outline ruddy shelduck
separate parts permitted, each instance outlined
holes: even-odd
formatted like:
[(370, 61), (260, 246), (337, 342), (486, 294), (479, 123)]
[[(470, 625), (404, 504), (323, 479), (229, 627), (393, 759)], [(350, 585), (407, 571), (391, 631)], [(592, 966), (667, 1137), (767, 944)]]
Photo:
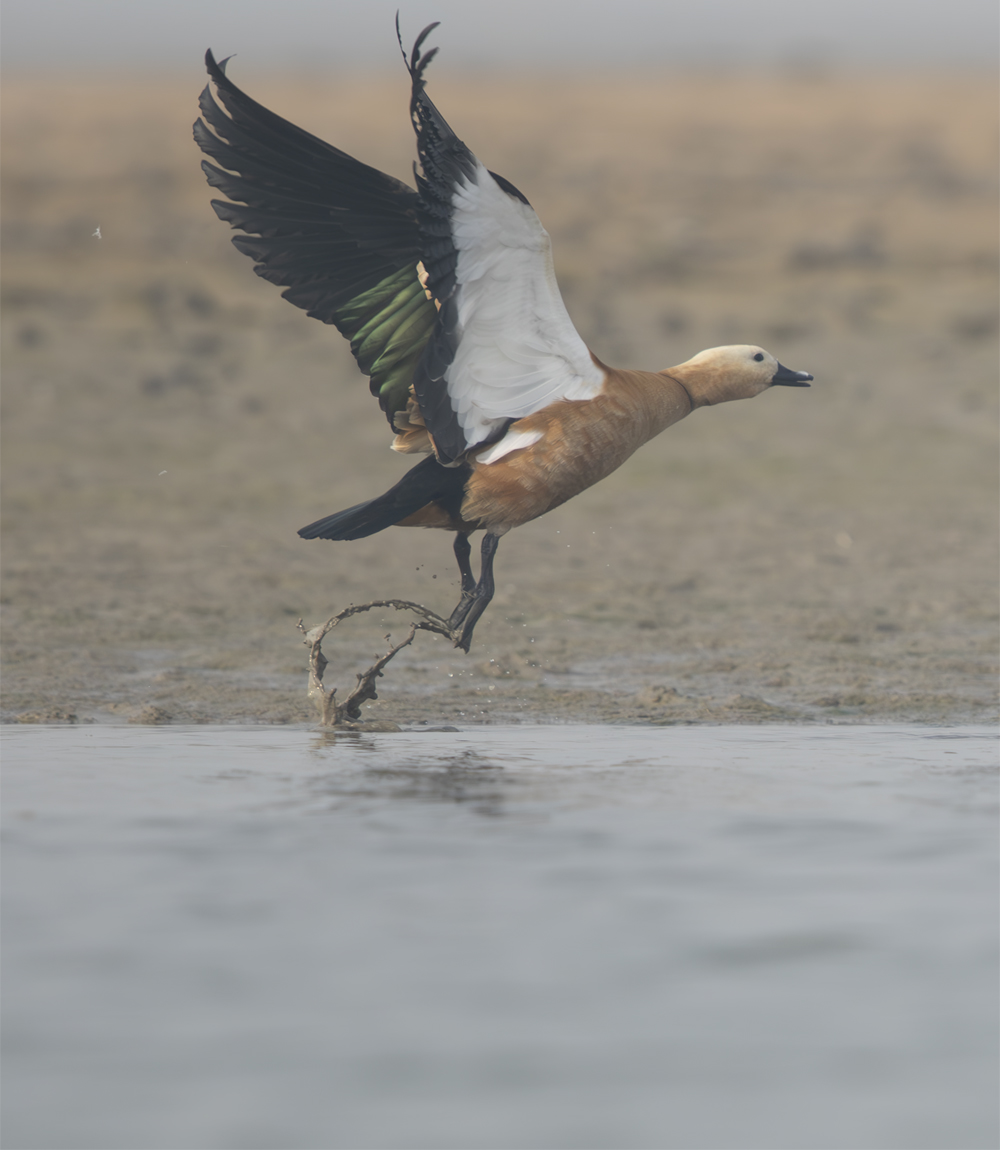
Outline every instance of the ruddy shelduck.
[[(493, 559), (501, 536), (555, 508), (611, 473), (647, 441), (697, 408), (757, 395), (775, 385), (806, 387), (813, 376), (788, 369), (754, 344), (712, 348), (677, 366), (658, 372), (611, 369), (590, 352), (571, 322), (557, 286), (549, 237), (525, 196), (506, 179), (489, 171), (453, 132), (425, 93), (425, 69), (438, 50), (421, 53), (433, 23), (420, 34), (407, 62), (412, 84), (410, 112), (417, 139), (416, 189), (354, 159), (267, 110), (234, 86), (209, 50), (205, 62), (222, 108), (205, 87), (194, 139), (216, 163), (202, 162), (210, 184), (229, 198), (211, 201), (216, 214), (241, 232), (232, 243), (255, 260), (256, 274), (285, 288), (284, 298), (343, 333), (390, 423), (395, 451), (427, 455), (384, 495), (319, 520), (299, 530), (301, 537), (346, 540), (366, 537), (393, 525), (440, 528), (457, 533), (454, 548), (461, 575), (461, 599), (448, 621), (456, 646), (468, 651), (475, 625), (494, 594)], [(469, 533), (485, 530), (479, 582), (471, 570)]]

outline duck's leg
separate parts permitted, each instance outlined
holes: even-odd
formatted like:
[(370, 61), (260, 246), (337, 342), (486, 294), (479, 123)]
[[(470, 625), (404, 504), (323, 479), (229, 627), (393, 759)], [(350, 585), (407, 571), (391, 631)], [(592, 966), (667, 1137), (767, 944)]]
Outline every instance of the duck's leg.
[(453, 630), (461, 624), (469, 610), (477, 586), (470, 562), (471, 547), (467, 533), (458, 532), (454, 542), (454, 551), (461, 575), (461, 597), (458, 604), (449, 617), (448, 624)]
[(464, 619), (470, 608), (477, 584), (470, 564), (471, 547), (467, 533), (458, 532), (454, 542), (454, 551), (461, 575), (461, 596), (458, 604), (449, 617), (448, 626), (454, 631)]
[[(461, 633), (455, 641), (455, 647), (468, 652), (473, 631), (478, 620), (492, 599), (495, 589), (493, 574), (493, 562), (500, 537), (487, 532), (483, 539), (481, 550), (481, 568), (479, 581), (468, 595), (463, 591), (462, 599), (449, 620), (449, 627), (456, 632), (461, 626)], [(458, 541), (456, 541), (456, 554), (458, 550)]]
[(454, 551), (461, 575), (461, 589), (463, 599), (472, 594), (476, 587), (476, 581), (472, 571), (470, 560), (471, 550), (468, 534), (461, 532), (457, 532), (454, 544)]

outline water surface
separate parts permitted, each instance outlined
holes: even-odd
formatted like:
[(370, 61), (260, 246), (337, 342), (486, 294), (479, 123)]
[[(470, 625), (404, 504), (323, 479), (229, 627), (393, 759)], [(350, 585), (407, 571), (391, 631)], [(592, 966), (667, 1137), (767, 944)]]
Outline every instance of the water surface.
[(996, 742), (991, 728), (791, 727), (642, 729), (575, 725), (332, 737), (293, 728), (6, 728), (6, 1136), (9, 1147), (987, 1147), (996, 1146)]

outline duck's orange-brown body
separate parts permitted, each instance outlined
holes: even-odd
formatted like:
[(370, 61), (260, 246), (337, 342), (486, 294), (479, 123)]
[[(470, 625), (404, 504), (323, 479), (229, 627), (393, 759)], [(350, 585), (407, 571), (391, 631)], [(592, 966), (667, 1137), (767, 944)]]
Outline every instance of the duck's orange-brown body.
[(465, 532), (482, 529), (499, 536), (548, 512), (598, 482), (620, 467), (639, 447), (710, 399), (706, 397), (699, 403), (679, 379), (684, 367), (658, 372), (612, 369), (593, 357), (606, 376), (601, 392), (591, 400), (559, 401), (514, 423), (510, 431), (540, 434), (535, 443), (514, 450), (491, 462), (479, 461), (489, 450), (471, 453), (467, 460), (472, 469), (457, 518), (434, 502), (399, 522), (400, 526), (433, 527)]
[(498, 536), (549, 511), (606, 477), (623, 464), (640, 446), (692, 411), (691, 399), (678, 382), (657, 373), (605, 369), (606, 379), (601, 393), (588, 401), (560, 401), (517, 422), (516, 429), (524, 432), (541, 431), (540, 440), (486, 465), (475, 460), (462, 506), (462, 519), (478, 524)]

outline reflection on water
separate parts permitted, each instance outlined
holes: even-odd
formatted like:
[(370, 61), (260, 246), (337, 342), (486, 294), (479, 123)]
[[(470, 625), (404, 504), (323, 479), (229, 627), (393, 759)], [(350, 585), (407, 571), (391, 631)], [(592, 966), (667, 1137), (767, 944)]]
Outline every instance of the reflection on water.
[(996, 753), (994, 731), (887, 728), (509, 728), (334, 736), (294, 728), (13, 728), (6, 730), (6, 1145), (22, 1147), (931, 1147), (996, 1145)]
[(438, 744), (425, 758), (391, 754), (393, 747), (377, 746), (362, 735), (349, 736), (319, 733), (314, 738), (312, 744), (317, 756), (345, 743), (358, 755), (359, 774), (345, 771), (327, 775), (314, 781), (311, 788), (314, 795), (327, 794), (339, 805), (345, 798), (363, 799), (420, 800), (429, 802), (466, 803), (478, 814), (495, 816), (503, 813), (504, 788), (514, 782), (503, 777), (503, 766), (487, 755), (467, 747), (457, 753), (443, 753)]

